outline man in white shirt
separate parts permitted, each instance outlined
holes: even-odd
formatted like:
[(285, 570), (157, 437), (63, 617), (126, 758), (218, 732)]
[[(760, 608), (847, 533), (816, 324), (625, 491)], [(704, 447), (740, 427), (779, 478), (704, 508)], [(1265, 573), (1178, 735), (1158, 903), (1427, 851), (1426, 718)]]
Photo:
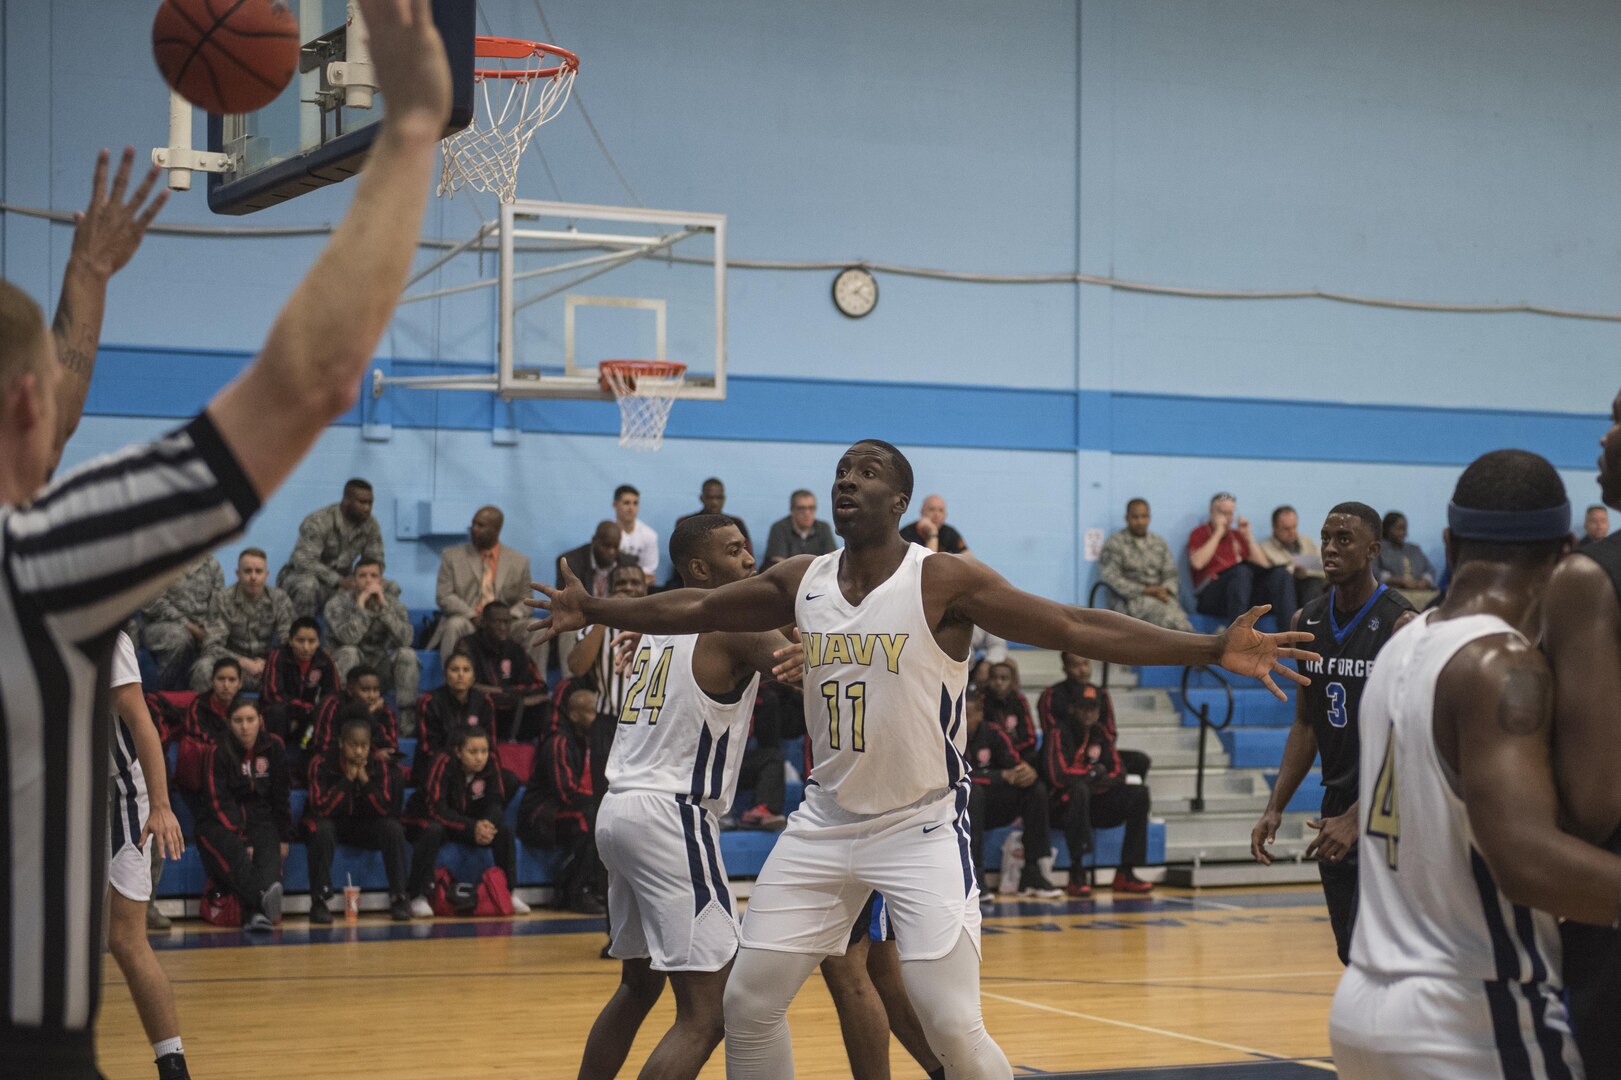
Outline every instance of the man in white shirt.
[(1302, 607), (1321, 596), (1327, 587), (1320, 551), (1316, 541), (1299, 531), (1297, 511), (1287, 504), (1274, 509), (1272, 516), (1272, 535), (1259, 545), (1263, 554), (1272, 565), (1286, 567), (1295, 579), (1298, 606)]
[(653, 584), (660, 560), (659, 537), (656, 531), (638, 518), (640, 492), (632, 485), (624, 484), (616, 488), (614, 494), (614, 508), (616, 521), (621, 531), (620, 551), (636, 559), (644, 572), (649, 586)]

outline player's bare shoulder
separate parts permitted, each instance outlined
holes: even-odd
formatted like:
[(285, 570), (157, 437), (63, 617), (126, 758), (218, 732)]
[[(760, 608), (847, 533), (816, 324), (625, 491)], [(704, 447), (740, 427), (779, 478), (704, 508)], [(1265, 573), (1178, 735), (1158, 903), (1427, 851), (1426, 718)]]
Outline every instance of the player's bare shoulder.
[(1588, 629), (1595, 618), (1605, 620), (1613, 625), (1621, 622), (1621, 605), (1607, 573), (1599, 561), (1573, 552), (1561, 560), (1552, 573), (1545, 591), (1543, 606), (1545, 624), (1551, 633), (1556, 633), (1563, 627)]
[(1519, 635), (1506, 633), (1481, 638), (1461, 648), (1441, 673), (1436, 689), (1437, 714), (1449, 713), (1458, 718), (1468, 715), (1483, 723), (1489, 722), (1503, 735), (1523, 737), (1536, 735), (1547, 727), (1553, 714), (1553, 675), (1545, 655)]

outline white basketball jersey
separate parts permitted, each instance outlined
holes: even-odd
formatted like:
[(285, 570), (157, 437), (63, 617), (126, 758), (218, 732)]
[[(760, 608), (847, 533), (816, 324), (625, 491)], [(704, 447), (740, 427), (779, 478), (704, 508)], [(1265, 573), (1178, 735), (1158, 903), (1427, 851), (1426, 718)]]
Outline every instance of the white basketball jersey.
[(939, 647), (925, 617), (922, 593), (922, 566), (932, 552), (913, 544), (896, 572), (854, 607), (845, 600), (837, 580), (842, 551), (817, 557), (806, 572), (796, 599), (796, 620), (805, 646), (805, 716), (812, 752), (812, 781), (850, 813), (869, 815), (895, 810), (952, 787), (965, 776), (963, 704), (969, 664), (946, 655)]
[(1561, 954), (1555, 918), (1509, 902), (1499, 890), (1475, 844), (1466, 808), (1434, 742), (1433, 716), (1437, 679), (1450, 660), (1469, 643), (1489, 636), (1521, 635), (1500, 618), (1482, 615), (1436, 622), (1432, 611), (1411, 623), (1387, 643), (1365, 688), (1361, 709), (1360, 799), (1363, 818), (1359, 874), (1359, 902), (1351, 962), (1363, 970), (1390, 976), (1417, 975), (1489, 981), (1561, 983)]
[[(114, 736), (110, 741), (110, 776), (114, 782), (116, 798), (126, 795), (133, 798), (138, 789), (144, 789), (144, 781), (133, 738), (123, 719), (114, 711)], [(113, 655), (110, 683), (112, 689), (141, 682), (138, 664), (132, 642), (127, 634), (119, 631)]]
[(698, 686), (691, 667), (698, 635), (646, 636), (640, 642), (629, 674), (624, 706), (606, 770), (610, 792), (644, 791), (682, 796), (718, 815), (727, 813), (734, 798), (760, 678), (756, 672), (733, 704), (720, 704)]

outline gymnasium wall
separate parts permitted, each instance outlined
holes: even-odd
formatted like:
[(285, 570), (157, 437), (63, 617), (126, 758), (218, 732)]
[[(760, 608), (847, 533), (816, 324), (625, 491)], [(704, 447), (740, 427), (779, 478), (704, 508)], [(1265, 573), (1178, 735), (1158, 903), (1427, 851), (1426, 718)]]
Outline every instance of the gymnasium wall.
[[(1621, 80), (1603, 44), (1617, 39), (1621, 13), (1605, 3), (1408, 3), (1374, 0), (1331, 6), (1240, 0), (1226, 4), (887, 2), (765, 5), (726, 0), (600, 4), (543, 2), (555, 37), (583, 54), (582, 101), (642, 204), (726, 212), (736, 258), (886, 262), (984, 274), (1077, 273), (1207, 289), (1321, 289), (1400, 299), (1621, 310), (1621, 222), (1611, 177), (1621, 170)], [(248, 536), (282, 561), (301, 517), (353, 473), (372, 478), (396, 576), (416, 603), (428, 603), (440, 544), (395, 539), (394, 507), (429, 503), (445, 519), (490, 500), (508, 509), (508, 541), (541, 558), (583, 541), (618, 481), (637, 483), (656, 529), (695, 506), (697, 481), (713, 473), (727, 479), (733, 509), (762, 534), (797, 485), (825, 493), (840, 445), (871, 432), (913, 449), (921, 490), (942, 490), (973, 549), (1027, 588), (1078, 599), (1091, 578), (1077, 530), (1115, 527), (1125, 498), (1146, 494), (1173, 543), (1192, 526), (1211, 490), (1230, 487), (1258, 523), (1277, 501), (1298, 504), (1307, 524), (1341, 497), (1403, 509), (1433, 555), (1456, 468), (1482, 449), (1517, 442), (1555, 457), (1579, 502), (1588, 501), (1601, 412), (1621, 380), (1615, 324), (1527, 315), (1440, 314), (1299, 300), (1195, 300), (1068, 284), (961, 283), (882, 274), (876, 313), (848, 321), (828, 301), (831, 272), (735, 271), (729, 285), (730, 401), (679, 405), (661, 455), (632, 455), (616, 448), (612, 406), (526, 403), (510, 411), (476, 395), (388, 394), (368, 440), (357, 422), (333, 429)], [(69, 460), (147, 433), (196, 407), (242, 364), (320, 246), (319, 239), (218, 240), (154, 236), (112, 289), (100, 386)], [(152, 4), (1, 0), (0, 202), (69, 210), (83, 200), (96, 147), (163, 142), (166, 99), (145, 45)], [(526, 161), (521, 195), (589, 202), (630, 202), (574, 103), (541, 137), (546, 162)], [(380, 360), (489, 360), (495, 347), (488, 300), (412, 308), (380, 346)], [(0, 220), (3, 274), (53, 304), (71, 231), (10, 213)], [(168, 224), (303, 225), (336, 221), (349, 195), (342, 185), (250, 219), (215, 218), (197, 190), (164, 212)], [(543, 37), (531, 0), (485, 0), (489, 32)], [(460, 239), (490, 207), (461, 199), (434, 204), (426, 232)], [(435, 276), (445, 285), (479, 272), (464, 265)], [(74, 65), (95, 55), (94, 79)]]

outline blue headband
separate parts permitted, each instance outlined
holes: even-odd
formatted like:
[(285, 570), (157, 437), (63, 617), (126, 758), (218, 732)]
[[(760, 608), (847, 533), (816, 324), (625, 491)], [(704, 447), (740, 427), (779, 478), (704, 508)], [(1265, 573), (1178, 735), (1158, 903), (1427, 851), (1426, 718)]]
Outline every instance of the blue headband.
[(1537, 510), (1515, 511), (1489, 510), (1461, 507), (1454, 502), (1449, 502), (1448, 513), (1449, 525), (1453, 539), (1509, 543), (1522, 543), (1560, 539), (1570, 533), (1571, 509), (1568, 501), (1557, 506)]

